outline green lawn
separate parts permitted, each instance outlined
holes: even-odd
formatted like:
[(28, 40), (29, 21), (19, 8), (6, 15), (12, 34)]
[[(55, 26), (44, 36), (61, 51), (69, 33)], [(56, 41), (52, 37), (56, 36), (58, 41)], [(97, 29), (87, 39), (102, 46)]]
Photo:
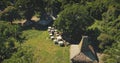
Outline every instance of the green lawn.
[(23, 34), (28, 37), (26, 37), (28, 40), (27, 39), (23, 45), (25, 45), (26, 47), (26, 45), (30, 46), (34, 48), (34, 56), (33, 54), (34, 59), (33, 63), (70, 63), (69, 60), (69, 47), (61, 47), (57, 45), (56, 45), (48, 38), (49, 36), (48, 37), (48, 32), (46, 31), (32, 30), (26, 30), (28, 31), (24, 31)]

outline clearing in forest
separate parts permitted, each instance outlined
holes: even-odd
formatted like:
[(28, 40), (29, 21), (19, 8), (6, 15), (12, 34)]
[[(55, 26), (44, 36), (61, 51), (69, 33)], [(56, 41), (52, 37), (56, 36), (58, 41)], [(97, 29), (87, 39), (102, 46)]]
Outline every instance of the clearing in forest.
[(26, 37), (27, 39), (27, 40), (23, 45), (27, 46), (25, 45), (27, 45), (33, 48), (34, 48), (34, 57), (33, 55), (34, 59), (34, 63), (69, 63), (69, 47), (61, 47), (57, 45), (54, 44), (52, 40), (49, 39), (49, 36), (47, 31), (32, 30), (27, 30), (22, 33), (26, 36), (28, 37)]

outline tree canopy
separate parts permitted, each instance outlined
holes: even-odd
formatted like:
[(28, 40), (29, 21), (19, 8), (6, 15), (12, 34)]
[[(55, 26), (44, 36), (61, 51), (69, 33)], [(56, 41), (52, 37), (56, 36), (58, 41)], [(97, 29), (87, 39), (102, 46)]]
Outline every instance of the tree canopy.
[[(79, 40), (81, 36), (82, 35), (86, 35), (87, 34), (86, 31), (88, 27), (88, 26), (92, 25), (92, 24), (94, 21), (91, 16), (87, 15), (89, 14), (87, 10), (86, 11), (86, 7), (82, 6), (80, 6), (77, 4), (73, 5), (68, 7), (59, 14), (59, 16), (55, 22), (55, 26), (62, 32), (64, 32), (62, 33), (66, 35), (66, 33), (69, 38), (73, 38), (75, 40)], [(77, 37), (74, 36), (78, 35), (77, 36)]]

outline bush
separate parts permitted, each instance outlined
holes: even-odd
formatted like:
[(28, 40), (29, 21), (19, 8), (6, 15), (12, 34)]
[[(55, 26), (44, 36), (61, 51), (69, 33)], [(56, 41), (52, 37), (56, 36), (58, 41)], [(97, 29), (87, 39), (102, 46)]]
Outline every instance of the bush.
[(18, 48), (17, 52), (14, 53), (10, 59), (6, 59), (2, 62), (5, 63), (32, 63), (33, 59), (33, 53), (34, 49), (32, 47), (28, 46), (22, 46)]
[[(19, 44), (19, 42), (22, 43), (17, 39), (22, 38), (20, 36), (21, 32), (20, 27), (17, 25), (12, 25), (5, 22), (0, 22), (0, 62), (4, 60), (5, 59), (10, 58), (13, 53), (14, 52), (15, 52), (17, 48), (17, 44)], [(22, 42), (22, 39), (21, 40)]]
[(20, 15), (18, 13), (16, 8), (12, 6), (9, 6), (3, 10), (0, 14), (0, 20), (10, 21), (11, 22), (15, 19), (19, 19), (20, 17)]

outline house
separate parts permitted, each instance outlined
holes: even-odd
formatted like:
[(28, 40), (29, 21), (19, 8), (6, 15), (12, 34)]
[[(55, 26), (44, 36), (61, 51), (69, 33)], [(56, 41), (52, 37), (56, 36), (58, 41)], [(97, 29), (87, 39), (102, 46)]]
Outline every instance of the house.
[(82, 39), (78, 45), (71, 45), (70, 57), (71, 63), (99, 63), (99, 61), (96, 53), (92, 46), (88, 40), (88, 36), (82, 36)]

